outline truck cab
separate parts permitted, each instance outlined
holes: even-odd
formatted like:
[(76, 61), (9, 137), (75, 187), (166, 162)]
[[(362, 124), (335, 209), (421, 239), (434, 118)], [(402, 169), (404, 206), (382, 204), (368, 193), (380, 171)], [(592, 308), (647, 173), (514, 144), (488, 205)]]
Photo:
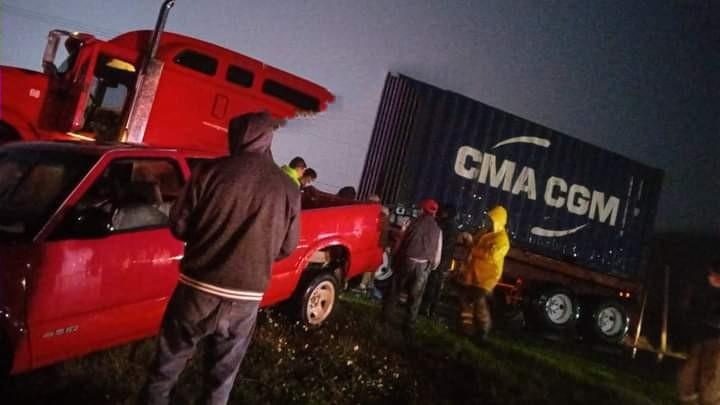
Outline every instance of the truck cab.
[[(101, 40), (90, 34), (53, 30), (48, 35), (48, 41), (43, 57), (43, 73), (7, 66), (0, 66), (3, 83), (0, 100), (0, 142), (15, 140), (83, 140), (126, 141), (164, 147), (174, 147), (223, 153), (226, 149), (226, 132), (230, 118), (243, 113), (267, 110), (276, 117), (289, 118), (323, 111), (334, 98), (328, 90), (316, 84), (236, 52), (184, 35), (148, 30), (128, 32), (108, 41)], [(152, 57), (148, 57), (151, 46), (155, 52)], [(156, 33), (156, 45), (152, 41)]]

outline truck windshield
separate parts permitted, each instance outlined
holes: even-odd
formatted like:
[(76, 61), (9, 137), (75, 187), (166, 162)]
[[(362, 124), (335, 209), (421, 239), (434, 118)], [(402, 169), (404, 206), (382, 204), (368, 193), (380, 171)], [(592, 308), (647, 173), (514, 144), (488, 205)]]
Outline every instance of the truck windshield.
[(0, 151), (0, 240), (27, 240), (32, 239), (97, 160), (95, 156), (63, 151), (32, 151), (19, 149)]
[(136, 71), (134, 65), (126, 61), (100, 53), (94, 72), (90, 88), (88, 103), (85, 112), (85, 122), (83, 131), (92, 132), (97, 140), (114, 141), (118, 140), (123, 113), (136, 78)]

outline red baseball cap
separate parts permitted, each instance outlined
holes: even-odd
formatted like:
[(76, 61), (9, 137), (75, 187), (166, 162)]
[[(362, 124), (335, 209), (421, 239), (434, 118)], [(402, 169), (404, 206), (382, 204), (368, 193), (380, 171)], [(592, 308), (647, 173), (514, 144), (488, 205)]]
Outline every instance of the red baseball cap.
[(423, 212), (428, 213), (434, 215), (438, 212), (439, 208), (438, 204), (435, 200), (431, 199), (425, 199), (420, 202), (420, 206), (423, 211)]

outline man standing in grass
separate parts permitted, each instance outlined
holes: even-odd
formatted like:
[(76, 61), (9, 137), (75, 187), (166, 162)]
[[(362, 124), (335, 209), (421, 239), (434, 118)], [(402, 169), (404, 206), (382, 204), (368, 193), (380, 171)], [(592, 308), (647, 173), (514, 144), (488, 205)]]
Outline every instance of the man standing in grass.
[(507, 212), (503, 206), (495, 206), (488, 213), (490, 232), (475, 236), (468, 262), (463, 266), (456, 280), (459, 284), (460, 314), (461, 331), (467, 335), (476, 335), (481, 339), (485, 339), (491, 328), (491, 316), (487, 300), (502, 276), (504, 264), (504, 259), (510, 248), (509, 238), (505, 229), (507, 221)]
[(273, 131), (279, 124), (266, 112), (241, 115), (231, 121), (229, 132), (230, 156), (215, 159), (196, 168), (170, 213), (171, 229), (176, 237), (186, 242), (178, 284), (170, 300), (162, 322), (156, 355), (151, 367), (149, 377), (141, 395), (141, 402), (151, 404), (168, 404), (178, 377), (195, 352), (197, 344), (202, 340), (207, 340), (205, 381), (199, 404), (226, 404), (241, 363), (250, 342), (255, 325), (258, 308), (270, 278), (272, 262), (289, 255), (298, 244), (299, 235), (300, 190), (273, 162), (270, 152)]
[(420, 204), (423, 213), (411, 223), (403, 236), (398, 249), (393, 258), (393, 275), (390, 290), (383, 294), (383, 321), (388, 322), (392, 316), (397, 299), (402, 290), (409, 286), (406, 316), (403, 325), (403, 334), (408, 338), (413, 338), (415, 325), (428, 276), (432, 270), (436, 269), (440, 262), (442, 246), (442, 234), (435, 217), (439, 208), (437, 202), (431, 199), (425, 199)]
[(701, 405), (720, 404), (720, 259), (710, 264), (706, 279), (699, 291), (694, 291), (692, 302), (691, 315), (694, 322), (693, 334), (694, 340), (689, 352), (688, 358), (679, 370), (678, 377), (678, 391), (680, 402), (684, 404), (696, 404)]

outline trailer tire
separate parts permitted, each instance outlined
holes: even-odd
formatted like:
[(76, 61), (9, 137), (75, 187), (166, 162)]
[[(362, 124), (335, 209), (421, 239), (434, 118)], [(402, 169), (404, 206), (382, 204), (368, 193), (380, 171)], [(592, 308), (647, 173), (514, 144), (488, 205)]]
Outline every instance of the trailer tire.
[(538, 292), (531, 300), (528, 317), (541, 328), (556, 331), (565, 331), (575, 326), (577, 320), (580, 312), (578, 302), (573, 293), (568, 289), (561, 287), (546, 287)]
[(299, 317), (304, 324), (308, 326), (315, 327), (320, 326), (323, 322), (327, 321), (334, 312), (338, 299), (338, 280), (331, 274), (326, 272), (322, 272), (317, 274), (313, 277), (302, 287), (299, 302)]
[(590, 303), (581, 316), (580, 320), (581, 330), (586, 338), (610, 344), (618, 344), (624, 339), (628, 332), (630, 324), (629, 314), (624, 305), (619, 301), (612, 299), (600, 299)]

